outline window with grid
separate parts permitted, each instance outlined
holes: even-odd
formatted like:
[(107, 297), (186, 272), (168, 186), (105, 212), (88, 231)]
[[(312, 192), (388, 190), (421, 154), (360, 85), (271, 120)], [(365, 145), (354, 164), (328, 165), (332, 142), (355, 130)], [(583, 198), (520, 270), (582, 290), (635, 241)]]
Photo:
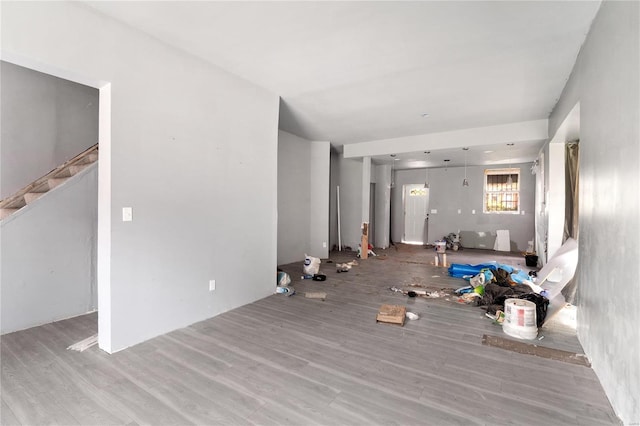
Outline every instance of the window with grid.
[(520, 168), (509, 168), (505, 169), (485, 169), (484, 213), (510, 213), (519, 214), (520, 208), (519, 209)]

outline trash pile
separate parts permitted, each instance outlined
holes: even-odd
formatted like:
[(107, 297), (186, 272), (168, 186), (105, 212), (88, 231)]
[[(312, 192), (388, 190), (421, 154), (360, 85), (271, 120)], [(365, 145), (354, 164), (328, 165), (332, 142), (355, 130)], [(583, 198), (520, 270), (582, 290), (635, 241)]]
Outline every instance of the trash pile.
[(319, 273), (319, 268), (322, 261), (318, 258), (305, 254), (305, 260), (303, 266), (303, 272), (302, 279), (311, 279), (315, 281), (326, 281), (326, 275)]
[[(378, 255), (374, 252), (373, 251), (373, 246), (370, 244), (368, 244), (368, 256), (376, 256)], [(361, 258), (362, 251), (362, 247), (360, 243), (358, 246), (357, 257), (360, 258)]]
[(357, 266), (358, 264), (357, 260), (354, 260), (349, 262), (343, 263), (337, 263), (336, 266), (336, 272), (339, 273), (344, 272), (348, 272), (351, 268), (353, 266)]
[(535, 303), (537, 323), (539, 328), (544, 322), (549, 301), (545, 296), (544, 290), (533, 282), (534, 277), (530, 276), (524, 271), (515, 269), (512, 266), (493, 262), (483, 264), (473, 265), (452, 264), (449, 269), (449, 274), (454, 277), (462, 278), (469, 281), (469, 285), (457, 289), (454, 293), (460, 296), (459, 302), (470, 304), (474, 303), (478, 306), (486, 306), (486, 312), (494, 316), (499, 321), (501, 317), (500, 312), (504, 310), (504, 304), (507, 299), (522, 299)]
[(447, 236), (443, 237), (443, 240), (446, 244), (446, 248), (455, 251), (462, 249), (462, 246), (460, 237), (459, 233), (449, 233)]
[[(444, 291), (446, 289), (427, 291), (429, 290), (423, 290), (413, 289), (409, 290), (400, 288), (393, 286), (388, 289), (393, 292), (400, 293), (411, 298), (419, 297), (426, 298), (436, 299), (437, 298), (445, 298), (452, 295)], [(418, 287), (414, 285), (413, 287)]]
[[(325, 274), (320, 273), (321, 259), (305, 254), (305, 258), (303, 263), (301, 280), (309, 279), (315, 281), (326, 281), (327, 277)], [(291, 285), (291, 276), (279, 268), (277, 270), (277, 277), (275, 293), (290, 296), (295, 295), (295, 290)], [(358, 265), (358, 261), (354, 260), (349, 262), (335, 264), (337, 273), (347, 272), (354, 266)], [(307, 293), (305, 297), (310, 298), (314, 298), (324, 300), (326, 297), (326, 293)], [(332, 260), (327, 260), (327, 263), (332, 263)]]

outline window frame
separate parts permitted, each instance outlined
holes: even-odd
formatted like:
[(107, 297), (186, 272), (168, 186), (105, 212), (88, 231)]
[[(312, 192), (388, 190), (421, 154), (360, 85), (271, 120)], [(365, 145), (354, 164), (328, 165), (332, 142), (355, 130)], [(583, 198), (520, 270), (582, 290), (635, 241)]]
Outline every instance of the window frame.
[[(504, 214), (519, 215), (521, 210), (521, 199), (520, 195), (521, 191), (521, 169), (517, 167), (510, 167), (506, 168), (485, 169), (484, 173), (483, 196), (483, 214)], [(517, 194), (516, 209), (514, 210), (489, 210), (487, 203), (487, 195), (492, 193), (505, 195), (512, 194)], [(488, 176), (494, 176), (497, 175), (517, 175), (516, 184), (516, 189), (492, 191), (488, 190)]]

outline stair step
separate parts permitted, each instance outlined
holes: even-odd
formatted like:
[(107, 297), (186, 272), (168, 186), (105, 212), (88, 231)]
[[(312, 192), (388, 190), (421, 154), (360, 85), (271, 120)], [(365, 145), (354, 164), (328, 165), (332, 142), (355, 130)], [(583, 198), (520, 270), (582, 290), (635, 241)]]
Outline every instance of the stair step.
[(19, 210), (18, 208), (3, 208), (1, 209), (0, 210), (0, 220), (5, 218), (9, 216)]
[(92, 154), (90, 154), (85, 156), (84, 159), (84, 163), (87, 164), (91, 164), (97, 161), (98, 159), (98, 154), (96, 153)]
[(28, 204), (32, 203), (33, 202), (45, 194), (47, 192), (29, 192), (24, 195), (25, 202)]
[(53, 175), (53, 178), (67, 178), (72, 176), (72, 174), (68, 167), (65, 168)]
[(62, 184), (68, 180), (70, 178), (68, 177), (61, 177), (59, 178), (54, 178), (48, 179), (48, 185), (49, 189), (53, 189), (58, 186)]
[(78, 173), (88, 167), (91, 164), (77, 164), (75, 165), (69, 166), (69, 168), (68, 168), (71, 174), (74, 175)]
[(24, 196), (19, 196), (21, 197), (16, 198), (10, 202), (5, 204), (2, 208), (13, 209), (19, 209), (25, 206), (26, 204), (25, 199), (24, 201)]

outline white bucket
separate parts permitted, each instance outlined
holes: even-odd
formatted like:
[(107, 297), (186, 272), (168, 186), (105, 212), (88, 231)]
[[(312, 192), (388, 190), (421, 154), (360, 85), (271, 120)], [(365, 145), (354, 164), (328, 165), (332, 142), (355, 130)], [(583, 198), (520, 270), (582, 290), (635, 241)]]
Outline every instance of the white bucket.
[(442, 241), (436, 241), (435, 244), (436, 252), (439, 253), (445, 253), (446, 249), (446, 242)]
[(536, 304), (527, 300), (517, 299), (506, 299), (504, 309), (505, 316), (503, 324), (503, 331), (508, 335), (521, 339), (526, 339), (531, 340), (537, 338), (536, 308)]

